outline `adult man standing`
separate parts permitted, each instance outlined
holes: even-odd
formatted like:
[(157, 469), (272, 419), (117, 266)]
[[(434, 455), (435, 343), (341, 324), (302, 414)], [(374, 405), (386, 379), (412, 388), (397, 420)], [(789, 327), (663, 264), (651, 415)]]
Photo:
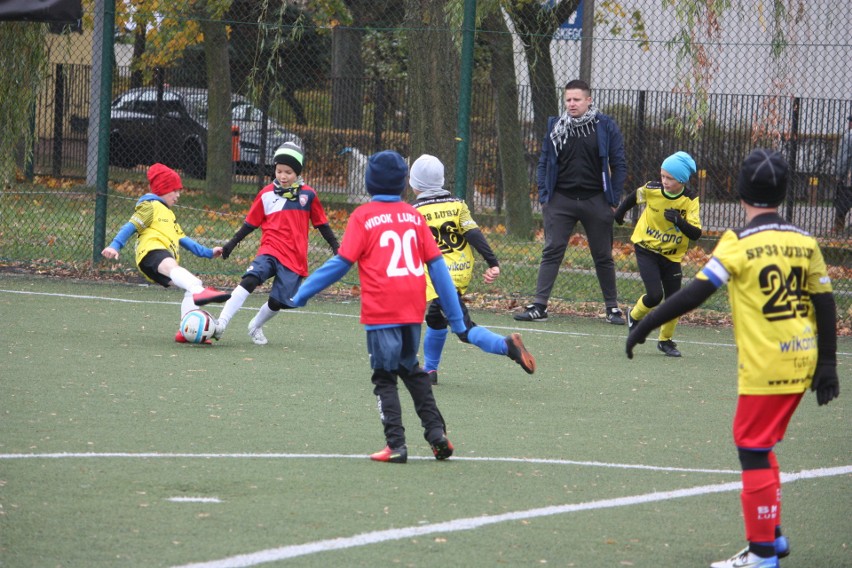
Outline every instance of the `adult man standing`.
[(847, 131), (841, 136), (837, 162), (837, 173), (838, 180), (834, 204), (835, 206), (835, 215), (834, 228), (835, 232), (842, 232), (845, 228), (845, 223), (846, 216), (852, 206), (852, 115), (847, 117)]
[(561, 116), (548, 118), (548, 132), (543, 141), (537, 171), (539, 201), (542, 205), (545, 239), (538, 276), (535, 299), (513, 318), (519, 321), (543, 321), (547, 319), (547, 305), (572, 232), (578, 221), (584, 226), (606, 308), (606, 321), (621, 326), (626, 322), (617, 302), (616, 274), (612, 253), (614, 212), (619, 203), (626, 178), (626, 161), (622, 134), (612, 118), (598, 111), (592, 102), (590, 86), (585, 81), (573, 80), (566, 84), (564, 92), (565, 110)]

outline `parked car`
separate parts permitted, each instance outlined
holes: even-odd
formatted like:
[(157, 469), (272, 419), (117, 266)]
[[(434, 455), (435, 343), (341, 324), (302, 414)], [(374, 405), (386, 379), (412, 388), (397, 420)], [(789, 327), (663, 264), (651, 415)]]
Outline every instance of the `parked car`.
[[(182, 171), (190, 177), (204, 178), (206, 174), (208, 94), (206, 89), (183, 87), (166, 87), (159, 102), (156, 87), (130, 89), (116, 98), (111, 105), (110, 136), (110, 164), (122, 167), (133, 167), (138, 164), (149, 165), (159, 161)], [(231, 103), (232, 125), (239, 127), (239, 158), (234, 165), (236, 173), (255, 174), (260, 160), (263, 113), (242, 95), (233, 95)], [(266, 173), (272, 175), (274, 151), (283, 143), (293, 141), (302, 146), (302, 141), (298, 136), (267, 118)]]

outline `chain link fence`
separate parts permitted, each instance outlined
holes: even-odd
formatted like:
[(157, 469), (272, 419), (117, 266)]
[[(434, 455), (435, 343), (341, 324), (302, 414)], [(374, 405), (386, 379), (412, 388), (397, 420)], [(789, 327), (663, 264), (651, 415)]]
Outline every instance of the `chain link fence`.
[[(362, 182), (367, 154), (393, 148), (412, 160), (422, 153), (437, 154), (447, 166), (447, 188), (466, 199), (501, 261), (502, 274), (498, 284), (473, 289), (509, 308), (532, 297), (543, 240), (534, 173), (548, 116), (561, 113), (561, 91), (568, 80), (588, 76), (595, 106), (616, 119), (624, 135), (628, 161), (627, 192), (658, 176), (661, 160), (680, 149), (694, 155), (700, 170), (690, 183), (700, 194), (704, 234), (684, 261), (685, 275), (695, 275), (723, 230), (743, 223), (735, 186), (740, 161), (753, 146), (771, 146), (784, 152), (794, 173), (781, 214), (818, 236), (830, 266), (842, 326), (852, 327), (852, 231), (835, 216), (840, 140), (852, 111), (852, 51), (849, 39), (852, 16), (843, 3), (821, 0), (796, 6), (745, 1), (713, 15), (702, 2), (600, 3), (562, 0), (480, 3), (474, 30), (464, 24), (465, 2), (444, 0), (347, 0), (342, 2), (246, 0), (151, 2), (115, 0), (114, 27), (99, 37), (113, 0), (85, 2), (81, 29), (43, 35), (48, 60), (34, 106), (15, 110), (28, 117), (33, 147), (19, 149), (19, 174), (0, 193), (0, 264), (28, 271), (127, 277), (136, 273), (130, 250), (116, 263), (98, 259), (100, 249), (129, 217), (137, 197), (146, 191), (145, 170), (156, 161), (178, 168), (187, 188), (175, 210), (188, 235), (209, 246), (224, 243), (241, 223), (253, 196), (270, 179), (272, 154), (283, 141), (294, 140), (306, 149), (305, 178), (318, 192), (339, 236), (351, 208), (368, 199)], [(565, 305), (603, 307), (593, 265), (581, 231), (573, 237), (552, 297)], [(631, 305), (643, 292), (629, 240), (632, 227), (614, 227), (620, 302)], [(231, 287), (257, 250), (250, 236), (227, 262), (184, 258), (188, 268)], [(312, 235), (311, 268), (318, 266), (330, 253), (319, 235)], [(113, 61), (98, 61), (105, 36)], [(465, 37), (473, 39), (469, 66), (464, 58)], [(728, 310), (722, 293), (710, 307)], [(98, 115), (100, 100), (112, 100), (107, 113)], [(100, 163), (107, 179), (97, 178)]]

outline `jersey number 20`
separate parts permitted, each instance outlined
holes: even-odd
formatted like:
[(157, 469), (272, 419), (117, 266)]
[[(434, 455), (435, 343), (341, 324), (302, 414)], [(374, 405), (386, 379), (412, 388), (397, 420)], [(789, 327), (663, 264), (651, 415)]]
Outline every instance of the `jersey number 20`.
[(412, 247), (417, 241), (416, 237), (416, 233), (414, 229), (409, 229), (405, 231), (401, 237), (394, 231), (384, 231), (380, 237), (380, 246), (385, 247), (392, 246), (391, 255), (386, 271), (387, 277), (396, 277), (412, 275), (421, 277), (424, 273), (424, 268), (419, 256), (414, 254)]

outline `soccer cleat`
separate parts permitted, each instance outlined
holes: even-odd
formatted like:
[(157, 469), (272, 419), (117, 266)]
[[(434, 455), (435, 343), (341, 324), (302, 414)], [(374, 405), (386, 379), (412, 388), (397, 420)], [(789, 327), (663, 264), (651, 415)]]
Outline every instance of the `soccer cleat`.
[(443, 460), (447, 459), (453, 455), (454, 449), (453, 445), (448, 439), (446, 435), (442, 435), (441, 439), (431, 444), (432, 450), (437, 460)]
[(775, 538), (775, 547), (776, 555), (779, 559), (787, 557), (790, 553), (790, 549), (789, 542), (786, 536), (782, 535)]
[(711, 564), (711, 568), (779, 568), (778, 556), (767, 557), (762, 557), (752, 554), (747, 547), (727, 560), (715, 562)]
[(252, 318), (248, 325), (248, 334), (253, 342), (257, 345), (266, 345), (268, 341), (261, 327), (255, 327), (255, 319), (257, 318)]
[(374, 461), (393, 463), (407, 463), (407, 448), (404, 447), (396, 449), (392, 449), (387, 445), (383, 450), (370, 455), (370, 459)]
[[(183, 335), (181, 331), (179, 330), (178, 330), (175, 337), (175, 342), (180, 343), (189, 343)], [(204, 340), (202, 344), (206, 345), (210, 345), (213, 343), (209, 340)]]
[(616, 325), (624, 325), (625, 321), (623, 316), (623, 312), (617, 307), (607, 309), (606, 317), (606, 321), (611, 324)]
[(198, 306), (202, 306), (211, 303), (219, 303), (227, 301), (231, 297), (230, 293), (219, 291), (209, 286), (200, 292), (193, 295), (193, 301)]
[(548, 318), (546, 307), (540, 304), (533, 303), (525, 306), (525, 311), (513, 316), (516, 321), (546, 321)]
[(431, 371), (426, 371), (432, 385), (437, 385), (438, 383), (438, 372), (435, 370), (429, 370)]
[(633, 328), (636, 324), (638, 320), (634, 319), (631, 314), (631, 308), (628, 308), (626, 312), (627, 325), (629, 330), (632, 330)]
[(226, 325), (222, 323), (217, 319), (215, 322), (215, 328), (213, 333), (212, 338), (218, 341), (222, 336), (226, 328)]
[(675, 347), (677, 347), (675, 342), (671, 340), (664, 341), (659, 341), (657, 345), (658, 350), (662, 352), (669, 357), (681, 357), (681, 352)]
[(522, 341), (520, 334), (514, 333), (504, 337), (508, 348), (507, 356), (512, 360), (519, 364), (528, 374), (533, 374), (536, 369), (536, 362), (534, 357), (525, 347)]

